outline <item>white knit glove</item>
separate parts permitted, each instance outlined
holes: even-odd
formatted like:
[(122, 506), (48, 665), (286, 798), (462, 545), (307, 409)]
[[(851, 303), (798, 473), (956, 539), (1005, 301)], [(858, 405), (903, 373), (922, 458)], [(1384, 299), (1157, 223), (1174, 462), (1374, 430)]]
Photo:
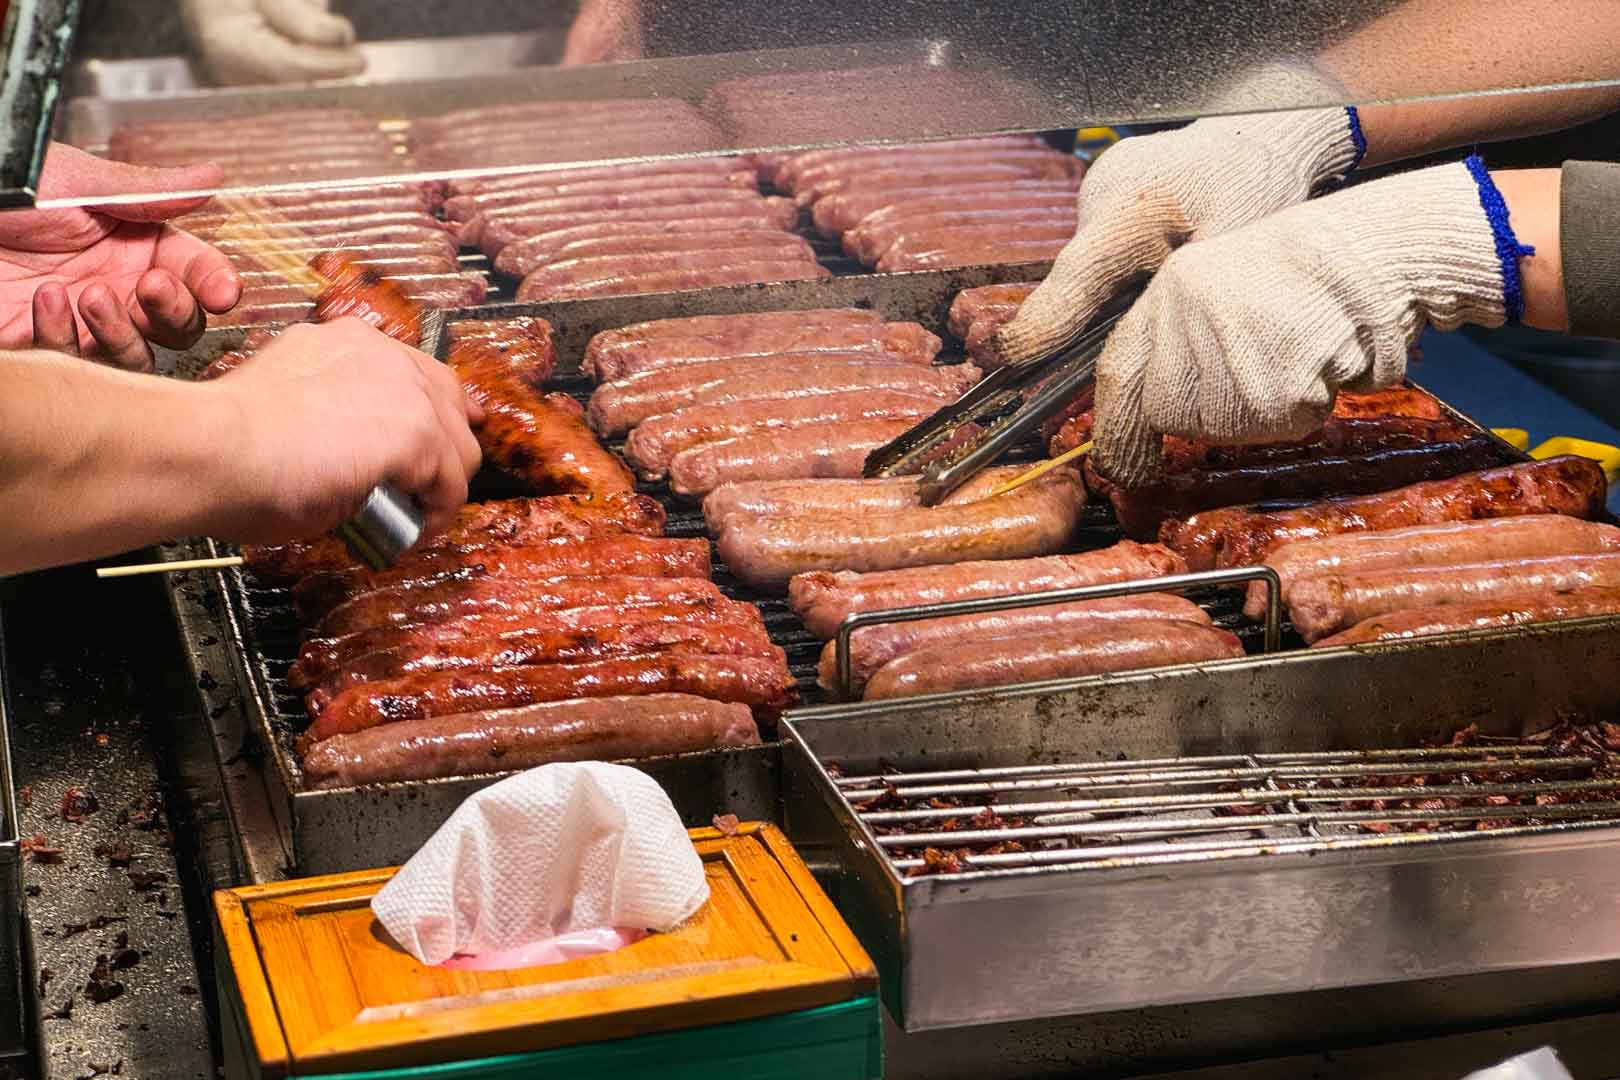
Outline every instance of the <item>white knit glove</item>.
[(1313, 200), (1214, 239), (1184, 246), (1168, 258), (1143, 295), (1115, 328), (1098, 363), (1094, 463), (1106, 476), (1128, 487), (1150, 482), (1156, 473), (1162, 433), (1229, 443), (1300, 438), (1322, 424), (1340, 387), (1358, 391), (1387, 386), (1403, 377), (1409, 348), (1427, 324), (1447, 331), (1465, 323), (1496, 327), (1522, 312), (1517, 258), (1533, 252), (1515, 243), (1500, 196), (1478, 159), (1402, 174)]
[(355, 47), (355, 33), (349, 21), (328, 11), (329, 0), (180, 0), (186, 33), (210, 77), (220, 85), (304, 82), (351, 77), (365, 70), (365, 60)]
[(1083, 328), (1107, 300), (1131, 277), (1157, 269), (1177, 246), (1239, 227), (1304, 200), (1329, 180), (1340, 178), (1357, 163), (1359, 133), (1345, 108), (1206, 119), (1174, 131), (1126, 139), (1105, 151), (1088, 171), (1078, 195), (1079, 227), (1044, 281), (996, 336), (994, 348), (1007, 364), (1023, 363), (1052, 350)]

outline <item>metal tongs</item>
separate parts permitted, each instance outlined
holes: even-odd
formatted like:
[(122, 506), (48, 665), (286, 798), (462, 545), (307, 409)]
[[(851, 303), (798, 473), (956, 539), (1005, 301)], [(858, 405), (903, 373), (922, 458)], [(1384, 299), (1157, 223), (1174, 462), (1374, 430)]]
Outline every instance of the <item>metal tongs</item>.
[[(932, 507), (1032, 433), (1075, 398), (1094, 377), (1096, 361), (1114, 325), (1140, 296), (1147, 280), (1141, 277), (1120, 290), (1077, 336), (1027, 364), (999, 368), (970, 389), (962, 397), (866, 457), (863, 475), (869, 478), (893, 477), (913, 473), (923, 461), (933, 458), (921, 471), (918, 488), (921, 505)], [(961, 444), (940, 452), (965, 426), (979, 424), (984, 429)]]

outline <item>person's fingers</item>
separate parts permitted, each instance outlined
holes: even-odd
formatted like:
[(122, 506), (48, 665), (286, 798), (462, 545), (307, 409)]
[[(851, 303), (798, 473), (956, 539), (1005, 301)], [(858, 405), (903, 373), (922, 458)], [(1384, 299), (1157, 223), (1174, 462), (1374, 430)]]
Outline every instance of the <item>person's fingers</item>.
[(318, 46), (345, 48), (354, 46), (356, 38), (354, 28), (348, 19), (330, 13), (325, 4), (309, 0), (259, 0), (259, 9), (267, 24), (278, 33), (293, 41)]
[(387, 479), (416, 500), (424, 519), (423, 536), (437, 535), (449, 525), (456, 512), (466, 503), (468, 479), (454, 447), (444, 435), (436, 419), (428, 422), (428, 429), (414, 438), (410, 460)]
[(33, 343), (35, 347), (57, 351), (75, 355), (79, 355), (79, 335), (71, 301), (66, 289), (60, 282), (46, 282), (37, 289), (32, 300)]
[(456, 402), (468, 425), (476, 426), (484, 423), (485, 415), (483, 408), (466, 394), (459, 379), (449, 365), (440, 362), (418, 350), (412, 349), (413, 354), (425, 376), (445, 395)]
[(1114, 329), (1097, 364), (1093, 464), (1102, 475), (1126, 488), (1140, 487), (1157, 478), (1162, 438), (1149, 424), (1143, 404), (1147, 372), (1153, 345), (1151, 310), (1140, 303)]
[(1004, 364), (1019, 365), (1043, 357), (1080, 335), (1133, 267), (1108, 249), (1105, 239), (1096, 230), (1080, 230), (1062, 250), (1047, 277), (1022, 304), (1017, 314), (993, 335), (992, 350)]
[(242, 288), (241, 279), (227, 257), (212, 245), (180, 229), (165, 227), (159, 236), (153, 255), (153, 265), (174, 275), (208, 313), (221, 314), (232, 309), (240, 299)]
[(97, 283), (85, 289), (79, 299), (79, 314), (95, 342), (98, 356), (118, 366), (137, 371), (149, 370), (153, 363), (153, 356), (146, 341), (134, 326), (128, 311), (105, 284)]
[[(208, 200), (206, 195), (165, 199), (150, 199), (159, 194), (201, 191), (219, 186), (224, 175), (218, 166), (208, 164), (169, 168), (152, 168), (100, 158), (61, 143), (51, 143), (39, 182), (39, 200), (77, 199), (88, 203), (90, 208), (120, 220), (135, 222), (161, 221), (194, 210)], [(125, 197), (112, 202), (92, 202), (96, 196)], [(147, 201), (124, 201), (130, 196), (147, 197)]]
[(142, 275), (128, 304), (131, 320), (137, 331), (150, 341), (171, 349), (186, 349), (196, 342), (205, 328), (206, 318), (196, 299), (166, 270), (152, 269)]
[(304, 44), (281, 37), (276, 37), (260, 42), (254, 60), (261, 70), (264, 81), (287, 83), (348, 78), (362, 74), (366, 68), (366, 58), (354, 47), (343, 48)]

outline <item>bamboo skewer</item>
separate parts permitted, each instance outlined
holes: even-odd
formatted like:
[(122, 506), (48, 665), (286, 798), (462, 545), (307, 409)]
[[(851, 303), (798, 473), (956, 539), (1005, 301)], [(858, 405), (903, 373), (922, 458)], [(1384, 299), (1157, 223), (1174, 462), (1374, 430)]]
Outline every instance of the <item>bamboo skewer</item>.
[(1056, 457), (1044, 461), (1021, 474), (991, 490), (987, 497), (994, 497), (1012, 491), (1089, 452), (1093, 444), (1090, 439), (1082, 444)]
[(158, 573), (167, 573), (197, 569), (224, 568), (243, 565), (245, 561), (241, 555), (165, 562), (98, 567), (95, 574), (99, 578), (117, 578)]

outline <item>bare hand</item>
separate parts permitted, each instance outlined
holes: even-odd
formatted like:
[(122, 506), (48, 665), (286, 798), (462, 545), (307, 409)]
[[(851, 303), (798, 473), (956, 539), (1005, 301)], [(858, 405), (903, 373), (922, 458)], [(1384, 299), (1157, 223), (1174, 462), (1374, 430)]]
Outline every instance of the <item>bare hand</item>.
[[(238, 301), (242, 284), (224, 255), (202, 241), (163, 222), (203, 205), (205, 197), (154, 202), (0, 213), (0, 348), (40, 347), (97, 357), (133, 370), (149, 370), (153, 359), (148, 341), (179, 350), (195, 342), (206, 326), (206, 313), (228, 312)], [(41, 199), (196, 190), (220, 182), (215, 166), (151, 169), (99, 159), (62, 144), (51, 145), (38, 190)]]
[(237, 487), (216, 533), (242, 542), (274, 542), (319, 535), (352, 516), (376, 484), (387, 481), (416, 498), (425, 513), (425, 536), (441, 531), (467, 499), (467, 482), (480, 465), (480, 449), (468, 425), (482, 422), (483, 412), (466, 398), (451, 369), (423, 353), (399, 343), (352, 317), (325, 324), (292, 326), (236, 370), (207, 385), (239, 427)]

